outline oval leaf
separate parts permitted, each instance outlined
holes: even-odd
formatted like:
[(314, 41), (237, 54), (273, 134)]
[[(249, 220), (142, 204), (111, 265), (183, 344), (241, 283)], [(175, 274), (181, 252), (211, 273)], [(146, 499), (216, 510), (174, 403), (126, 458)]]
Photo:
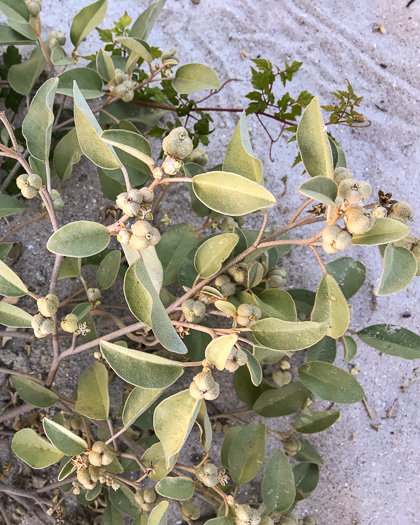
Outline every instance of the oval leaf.
[(123, 36), (119, 36), (115, 38), (115, 41), (121, 44), (126, 47), (131, 51), (132, 51), (134, 56), (136, 56), (136, 62), (140, 58), (144, 59), (144, 60), (149, 63), (153, 61), (149, 45), (144, 41), (138, 38)]
[(283, 512), (287, 510), (293, 505), (296, 494), (294, 477), (292, 467), (286, 455), (279, 449), (268, 461), (265, 469), (261, 487), (261, 493), (266, 514), (274, 511)]
[(153, 509), (150, 513), (148, 518), (147, 525), (167, 525), (168, 520), (168, 516), (169, 502), (166, 501), (162, 501), (155, 507)]
[(366, 278), (366, 268), (361, 262), (357, 261), (350, 257), (343, 257), (326, 264), (327, 271), (336, 281), (340, 287), (346, 299), (348, 300), (357, 293), (364, 283)]
[(96, 71), (89, 67), (80, 67), (68, 70), (58, 76), (59, 83), (57, 89), (57, 93), (68, 96), (73, 97), (73, 83), (76, 82), (81, 93), (86, 100), (102, 97), (104, 94), (102, 90), (102, 80)]
[(172, 86), (178, 93), (186, 95), (211, 89), (219, 89), (221, 86), (220, 80), (214, 70), (208, 66), (198, 63), (191, 63), (180, 66), (176, 71), (175, 78), (172, 82)]
[(71, 456), (81, 454), (88, 448), (87, 442), (63, 426), (47, 418), (43, 418), (43, 424), (44, 432), (53, 445), (64, 454)]
[(31, 467), (35, 469), (42, 469), (57, 462), (62, 458), (64, 454), (46, 440), (40, 436), (31, 429), (26, 428), (17, 432), (13, 438), (11, 448), (16, 455)]
[(384, 253), (382, 274), (376, 295), (380, 296), (384, 296), (399, 292), (408, 286), (417, 274), (418, 264), (414, 254), (406, 248), (402, 247), (397, 247), (390, 243), (386, 248)]
[(420, 336), (404, 328), (388, 324), (379, 324), (367, 327), (358, 332), (358, 336), (363, 342), (385, 354), (400, 357), (406, 359), (420, 359)]
[(397, 220), (388, 218), (377, 218), (374, 225), (367, 233), (359, 235), (353, 235), (352, 244), (355, 245), (381, 245), (400, 240), (408, 235), (410, 231), (409, 227)]
[(122, 416), (124, 426), (128, 427), (144, 412), (153, 404), (163, 391), (163, 389), (152, 389), (137, 387), (130, 392), (125, 403)]
[(105, 130), (101, 135), (102, 140), (106, 143), (125, 152), (139, 160), (148, 166), (153, 167), (155, 161), (151, 157), (151, 147), (149, 142), (141, 135), (132, 131), (120, 129)]
[(156, 355), (130, 349), (108, 342), (102, 341), (100, 345), (103, 354), (108, 363), (115, 372), (123, 379), (129, 383), (143, 388), (152, 389), (161, 389), (166, 388), (174, 383), (183, 373), (184, 369), (182, 363), (164, 358)]
[(298, 418), (294, 421), (293, 426), (298, 432), (308, 434), (321, 432), (332, 426), (335, 422), (341, 418), (341, 414), (339, 410), (328, 410), (324, 411), (311, 412), (310, 414), (304, 413)]
[(21, 280), (4, 262), (0, 260), (0, 294), (9, 297), (20, 297), (27, 294), (28, 290), (25, 285)]
[(77, 397), (75, 405), (76, 410), (81, 414), (90, 418), (98, 420), (104, 420), (108, 419), (109, 411), (108, 374), (105, 364), (96, 361), (80, 375), (77, 385)]
[(114, 78), (115, 74), (115, 70), (114, 65), (112, 59), (105, 50), (101, 48), (98, 51), (96, 59), (96, 64), (97, 70), (100, 76), (104, 81), (109, 82)]
[(119, 510), (124, 513), (132, 517), (136, 518), (141, 514), (141, 510), (136, 502), (134, 497), (134, 493), (124, 484), (120, 484), (120, 488), (117, 491), (111, 490), (109, 494), (111, 503)]
[(13, 384), (19, 395), (25, 402), (41, 408), (47, 408), (52, 406), (60, 400), (57, 395), (38, 383), (24, 377), (14, 376), (13, 379)]
[(258, 296), (253, 296), (257, 304), (262, 310), (265, 315), (264, 316), (281, 319), (285, 321), (297, 322), (297, 315), (295, 303), (289, 293), (283, 290), (273, 288), (264, 291)]
[(53, 159), (53, 163), (57, 176), (62, 180), (66, 180), (71, 175), (73, 166), (79, 162), (83, 153), (79, 145), (76, 129), (74, 128), (62, 138), (54, 149)]
[(116, 279), (120, 268), (121, 254), (120, 250), (113, 250), (107, 254), (101, 262), (98, 268), (96, 276), (99, 286), (102, 290), (106, 290), (112, 286)]
[(32, 316), (20, 308), (10, 304), (2, 302), (0, 302), (0, 324), (8, 327), (21, 328), (31, 328)]
[(70, 30), (70, 39), (76, 49), (84, 38), (97, 26), (103, 21), (107, 8), (107, 0), (100, 0), (85, 7), (77, 13), (72, 22)]
[(347, 302), (340, 288), (334, 278), (325, 273), (319, 284), (316, 294), (314, 307), (311, 316), (311, 320), (320, 323), (326, 323), (327, 327), (326, 335), (336, 339), (342, 336), (348, 328), (350, 321), (350, 313)]
[(302, 365), (299, 369), (299, 377), (303, 384), (317, 396), (328, 401), (345, 404), (351, 404), (362, 400), (364, 396), (363, 389), (354, 377), (345, 371), (329, 363), (318, 361), (311, 361)]
[(218, 370), (223, 370), (225, 366), (226, 361), (234, 345), (237, 341), (238, 337), (235, 333), (231, 335), (226, 335), (218, 337), (210, 342), (206, 349), (205, 354), (205, 358), (211, 363), (215, 365)]
[(29, 96), (36, 80), (44, 69), (47, 63), (40, 46), (37, 45), (30, 55), (28, 59), (18, 64), (14, 64), (9, 70), (7, 79), (13, 89), (18, 93), (25, 96)]
[(168, 477), (164, 478), (157, 483), (155, 487), (156, 492), (163, 497), (171, 499), (175, 499), (179, 501), (184, 501), (189, 499), (193, 496), (195, 487), (193, 480), (187, 477), (180, 476), (175, 478), (173, 477)]
[(284, 351), (294, 351), (308, 348), (323, 338), (327, 331), (327, 327), (326, 323), (322, 322), (307, 321), (303, 322), (291, 322), (273, 318), (268, 318), (256, 322), (251, 328), (257, 342), (266, 347), (273, 350)]
[(302, 409), (311, 393), (301, 382), (293, 382), (279, 389), (270, 389), (263, 392), (256, 401), (253, 406), (254, 410), (260, 415), (267, 417), (279, 417), (289, 415), (297, 411)]
[(64, 226), (52, 235), (48, 241), (47, 245), (47, 249), (53, 253), (70, 257), (88, 257), (99, 253), (107, 247), (110, 239), (110, 235), (107, 228), (103, 225), (98, 223), (87, 221), (75, 221)]
[(304, 182), (299, 186), (298, 191), (304, 195), (315, 200), (325, 204), (336, 205), (335, 202), (337, 195), (337, 184), (333, 180), (328, 178), (325, 176), (320, 175), (312, 178)]
[(204, 242), (198, 249), (195, 254), (194, 263), (195, 267), (201, 278), (206, 278), (211, 276), (218, 272), (222, 266), (223, 262), (227, 259), (238, 242), (240, 237), (233, 233), (225, 233), (223, 234), (214, 236)]
[(18, 200), (8, 195), (0, 194), (0, 217), (4, 217), (12, 215), (21, 212), (24, 208), (23, 204)]
[(166, 466), (165, 454), (161, 443), (157, 442), (147, 449), (142, 457), (142, 463), (145, 465), (149, 465), (153, 462), (155, 473), (148, 474), (151, 480), (158, 481), (164, 478), (173, 468), (178, 458), (178, 454), (175, 454), (172, 458), (168, 466)]
[(236, 437), (234, 445), (229, 448), (228, 457), (229, 469), (229, 473), (233, 480), (239, 485), (247, 483), (256, 477), (261, 469), (264, 460), (265, 450), (265, 425), (258, 422), (253, 422), (242, 427)]

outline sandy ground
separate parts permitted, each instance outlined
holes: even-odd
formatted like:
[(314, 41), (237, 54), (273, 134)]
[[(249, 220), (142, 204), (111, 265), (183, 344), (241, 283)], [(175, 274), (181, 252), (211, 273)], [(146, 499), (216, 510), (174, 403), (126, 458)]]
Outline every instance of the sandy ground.
[[(169, 0), (150, 39), (150, 43), (162, 47), (177, 45), (182, 61), (207, 63), (217, 71), (221, 79), (240, 78), (245, 82), (230, 83), (211, 103), (225, 107), (243, 107), (243, 94), (249, 91), (249, 59), (243, 59), (243, 50), (251, 57), (264, 56), (280, 66), (283, 61), (301, 60), (304, 64), (290, 88), (294, 95), (304, 89), (319, 95), (324, 105), (333, 101), (330, 91), (342, 88), (348, 78), (357, 93), (364, 96), (363, 111), (373, 123), (368, 129), (356, 130), (341, 127), (332, 130), (346, 152), (349, 166), (358, 179), (368, 180), (376, 190), (393, 191), (394, 197), (417, 203), (420, 189), (419, 101), (420, 97), (420, 0), (407, 9), (403, 0), (350, 0), (346, 1), (256, 0), (203, 0), (196, 6), (189, 0)], [(375, 420), (370, 420), (362, 404), (342, 408), (343, 418), (326, 432), (309, 437), (325, 459), (318, 488), (308, 499), (299, 504), (297, 514), (314, 513), (322, 525), (414, 525), (420, 522), (420, 504), (418, 498), (420, 453), (419, 382), (402, 393), (399, 387), (413, 377), (416, 364), (380, 354), (360, 343), (359, 352), (353, 363), (360, 367), (359, 379), (365, 390), (369, 404), (377, 413)], [(379, 279), (381, 263), (377, 249), (353, 249), (351, 255), (362, 260), (368, 268), (368, 279), (362, 290), (352, 301), (354, 308), (353, 329), (385, 321), (419, 332), (420, 318), (418, 312), (420, 289), (418, 280), (397, 296), (377, 299), (372, 292)], [(284, 137), (273, 149), (274, 163), (269, 161), (267, 139), (256, 120), (249, 119), (255, 154), (263, 161), (269, 189), (280, 198), (279, 209), (270, 214), (270, 224), (285, 222), (289, 210), (301, 203), (295, 189), (304, 179), (299, 168), (290, 169), (296, 150)], [(60, 215), (62, 223), (79, 218), (97, 219), (97, 210), (91, 211), (92, 201), (99, 207), (105, 204), (98, 190), (95, 168), (83, 160), (73, 175), (78, 191), (67, 195), (67, 210)], [(308, 272), (306, 252), (298, 247), (283, 262), (290, 275), (289, 287), (315, 287), (321, 275), (317, 266)], [(45, 35), (52, 28), (66, 30), (67, 24), (86, 1), (43, 0)], [(212, 165), (220, 162), (237, 121), (235, 114), (213, 115), (216, 127), (209, 150)], [(1, 357), (5, 364), (24, 369), (34, 368), (49, 358), (49, 351), (35, 348), (29, 357), (18, 344), (16, 354), (4, 348)], [(42, 254), (49, 232), (39, 227), (30, 240), (22, 233), (19, 239), (27, 243), (18, 271), (30, 270), (33, 258)], [(147, 4), (136, 0), (114, 1), (110, 5), (103, 27), (108, 27), (125, 9), (134, 18)], [(176, 223), (187, 215), (183, 189), (177, 189), (162, 211), (172, 213)], [(41, 270), (33, 275), (34, 285), (42, 293), (46, 271)], [(70, 363), (60, 373), (59, 381), (63, 383), (75, 373)], [(92, 35), (81, 49), (87, 54), (96, 48), (97, 39)], [(382, 22), (387, 30), (386, 36), (372, 30)], [(420, 235), (418, 216), (413, 222), (413, 235)], [(284, 428), (284, 422), (269, 421), (271, 427)], [(83, 369), (86, 365), (86, 356), (76, 361)], [(387, 419), (387, 410), (393, 406), (392, 417)], [(268, 127), (275, 132), (277, 125), (270, 123)]]

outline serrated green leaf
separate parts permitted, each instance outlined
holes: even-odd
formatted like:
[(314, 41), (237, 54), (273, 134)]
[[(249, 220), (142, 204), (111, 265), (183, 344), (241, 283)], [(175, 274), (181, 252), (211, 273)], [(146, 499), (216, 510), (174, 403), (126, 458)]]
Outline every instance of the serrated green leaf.
[(13, 376), (13, 384), (19, 395), (24, 401), (32, 405), (42, 408), (47, 408), (52, 406), (59, 401), (58, 396), (50, 390), (36, 382), (24, 377), (18, 376)]
[(103, 291), (111, 287), (117, 278), (120, 267), (121, 256), (121, 252), (118, 250), (113, 250), (107, 254), (101, 262), (98, 268), (96, 276), (99, 286)]
[(351, 404), (362, 400), (364, 396), (363, 389), (354, 377), (347, 372), (329, 363), (318, 361), (310, 361), (302, 365), (299, 369), (299, 377), (303, 384), (317, 396), (328, 401), (345, 404)]
[(59, 83), (57, 89), (57, 93), (68, 96), (73, 97), (73, 85), (75, 81), (81, 93), (86, 100), (98, 98), (102, 97), (104, 94), (102, 90), (102, 80), (96, 71), (89, 67), (80, 67), (68, 70), (59, 75)]
[(78, 412), (86, 417), (98, 420), (107, 420), (109, 415), (108, 373), (106, 367), (101, 363), (96, 361), (80, 375), (77, 385), (77, 395), (75, 407)]
[(64, 226), (52, 235), (48, 241), (47, 248), (53, 253), (64, 256), (81, 258), (82, 257), (88, 257), (99, 253), (107, 247), (110, 239), (110, 235), (107, 229), (104, 225), (98, 223), (87, 221), (75, 221)]
[(359, 235), (353, 235), (352, 242), (353, 245), (381, 245), (397, 241), (407, 236), (410, 231), (409, 227), (397, 220), (389, 218), (377, 218), (374, 225), (367, 233)]
[(193, 177), (193, 189), (198, 199), (206, 206), (212, 210), (225, 215), (239, 216), (272, 206), (276, 204), (276, 200), (270, 192), (257, 183), (234, 173), (215, 171), (197, 175)]
[(171, 81), (173, 88), (180, 94), (188, 95), (193, 93), (213, 89), (219, 89), (221, 86), (220, 80), (214, 70), (208, 66), (198, 63), (191, 63), (182, 65), (178, 68), (175, 74), (175, 79)]
[(325, 322), (306, 321), (302, 322), (291, 322), (273, 318), (268, 318), (256, 322), (251, 328), (255, 338), (258, 343), (272, 350), (285, 351), (295, 351), (305, 349), (313, 345), (325, 336), (328, 328)]
[(65, 455), (54, 446), (31, 429), (25, 428), (17, 432), (13, 438), (11, 446), (12, 450), (17, 456), (31, 467), (35, 469), (42, 469), (57, 462)]
[(321, 432), (332, 426), (335, 422), (341, 418), (341, 414), (339, 410), (328, 410), (324, 411), (311, 412), (310, 414), (304, 413), (294, 421), (293, 426), (299, 433), (309, 434)]
[(336, 339), (342, 336), (348, 328), (350, 321), (350, 313), (347, 302), (340, 288), (334, 278), (328, 274), (325, 274), (319, 283), (316, 294), (314, 307), (311, 316), (311, 320), (320, 323), (326, 323), (327, 327), (326, 335)]
[(265, 450), (265, 425), (259, 422), (252, 422), (242, 427), (238, 433), (235, 440), (235, 446), (231, 446), (228, 453), (229, 473), (235, 483), (239, 485), (247, 483), (256, 477), (260, 471), (264, 460)]
[(325, 204), (336, 205), (335, 202), (337, 195), (337, 184), (333, 180), (321, 175), (314, 176), (310, 179), (305, 181), (299, 186), (298, 191), (304, 195), (317, 201)]
[(277, 389), (268, 389), (261, 394), (253, 405), (253, 409), (260, 415), (267, 417), (279, 417), (289, 415), (297, 411), (302, 409), (311, 393), (301, 382), (294, 382)]
[(420, 336), (413, 332), (402, 327), (389, 324), (379, 324), (367, 327), (358, 332), (358, 337), (366, 344), (386, 354), (399, 357), (406, 359), (420, 359)]
[(211, 276), (218, 272), (222, 266), (223, 262), (228, 258), (239, 240), (238, 234), (230, 233), (225, 233), (210, 238), (200, 245), (195, 254), (194, 263), (195, 267), (201, 278), (206, 278)]
[(215, 365), (218, 370), (223, 370), (225, 366), (226, 361), (234, 345), (237, 341), (238, 337), (236, 334), (231, 334), (218, 337), (210, 342), (206, 349), (205, 354), (205, 358), (211, 363)]
[(348, 300), (357, 293), (364, 283), (366, 278), (366, 268), (361, 262), (357, 261), (350, 257), (343, 257), (326, 264), (327, 271), (336, 281), (340, 287), (346, 299)]
[(20, 308), (10, 304), (2, 302), (0, 302), (0, 324), (8, 327), (21, 328), (31, 328), (32, 316)]
[(29, 292), (26, 286), (16, 274), (2, 261), (0, 261), (0, 294), (9, 297), (20, 297), (25, 295)]
[(281, 512), (285, 512), (293, 505), (296, 494), (294, 477), (292, 467), (286, 455), (280, 449), (271, 456), (267, 464), (264, 473), (261, 488), (261, 493), (266, 512), (270, 513), (274, 511)]
[(195, 487), (192, 479), (187, 477), (180, 476), (178, 477), (168, 477), (164, 478), (157, 483), (155, 487), (156, 492), (165, 498), (174, 499), (180, 501), (184, 501), (189, 499), (193, 496)]
[(53, 158), (53, 163), (57, 176), (64, 181), (71, 175), (73, 166), (79, 162), (83, 153), (79, 145), (76, 129), (74, 128), (62, 138), (54, 149)]
[(376, 295), (380, 296), (384, 296), (399, 292), (408, 286), (417, 274), (418, 264), (414, 255), (411, 251), (404, 247), (397, 247), (391, 243), (387, 245), (384, 253), (382, 274)]
[(72, 22), (70, 30), (70, 39), (76, 49), (84, 38), (97, 26), (103, 21), (108, 6), (107, 4), (107, 0), (99, 0), (85, 7), (77, 13)]
[(88, 447), (86, 441), (63, 426), (47, 418), (43, 418), (43, 424), (44, 432), (53, 445), (64, 454), (71, 456), (80, 454), (86, 451)]

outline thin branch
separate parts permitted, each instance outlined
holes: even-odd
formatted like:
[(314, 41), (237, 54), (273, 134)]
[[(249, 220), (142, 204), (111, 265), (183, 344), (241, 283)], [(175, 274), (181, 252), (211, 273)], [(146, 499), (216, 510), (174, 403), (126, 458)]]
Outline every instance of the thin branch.
[(317, 250), (314, 246), (310, 245), (309, 248), (311, 249), (315, 256), (324, 274), (324, 275), (328, 273), (326, 267), (319, 254)]

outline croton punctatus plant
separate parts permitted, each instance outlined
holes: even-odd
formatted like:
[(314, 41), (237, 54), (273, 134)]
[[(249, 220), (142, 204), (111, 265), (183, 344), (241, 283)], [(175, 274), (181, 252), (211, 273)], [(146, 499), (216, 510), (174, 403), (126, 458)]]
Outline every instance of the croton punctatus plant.
[[(42, 353), (51, 348), (50, 370), (33, 370), (31, 374), (5, 369), (16, 404), (0, 416), (2, 422), (39, 407), (37, 433), (30, 422), (15, 433), (10, 445), (16, 457), (34, 469), (47, 469), (52, 478), (44, 488), (1, 487), (12, 498), (30, 502), (47, 522), (69, 523), (68, 502), (75, 499), (91, 516), (89, 523), (159, 525), (183, 521), (220, 525), (317, 524), (316, 516), (299, 514), (299, 503), (315, 489), (323, 461), (306, 435), (326, 430), (342, 416), (336, 405), (363, 402), (365, 393), (348, 366), (357, 353), (356, 337), (377, 351), (407, 359), (420, 358), (420, 336), (400, 326), (379, 324), (356, 331), (350, 328), (350, 301), (366, 280), (365, 265), (347, 255), (353, 244), (380, 251), (384, 266), (376, 294), (381, 297), (401, 291), (419, 274), (420, 240), (410, 235), (411, 206), (356, 178), (347, 167), (345, 153), (333, 136), (334, 125), (363, 126), (370, 123), (358, 110), (361, 100), (350, 85), (332, 94), (334, 103), (320, 107), (319, 98), (303, 90), (295, 100), (284, 88), (302, 64), (298, 61), (279, 67), (264, 59), (253, 59), (251, 90), (241, 108), (205, 108), (203, 102), (224, 88), (214, 70), (203, 64), (185, 62), (174, 47), (162, 52), (146, 42), (165, 1), (152, 2), (134, 22), (126, 12), (111, 29), (96, 29), (103, 44), (94, 55), (82, 56), (83, 41), (104, 19), (108, 1), (100, 0), (83, 8), (72, 20), (69, 35), (58, 29), (45, 36), (41, 31), (41, 0), (0, 0), (0, 10), (9, 22), (0, 26), (0, 42), (5, 48), (0, 72), (2, 105), (0, 217), (20, 215), (0, 240), (0, 319), (2, 340), (30, 341), (42, 341)], [(308, 176), (298, 188), (303, 202), (281, 227), (270, 223), (269, 211), (277, 199), (267, 188), (261, 161), (254, 156), (247, 126), (248, 114), (264, 126), (270, 148), (284, 132), (297, 144), (297, 163)], [(14, 233), (23, 228), (37, 228), (43, 218), (51, 232), (45, 251), (53, 260), (42, 296), (31, 291), (31, 275), (17, 275), (9, 265)], [(64, 224), (60, 216), (71, 190), (71, 173), (84, 154), (98, 169), (92, 181), (113, 204), (99, 222), (84, 220), (82, 207), (74, 209), (74, 221)], [(289, 289), (281, 260), (295, 244), (308, 250), (308, 271), (322, 274), (317, 290)], [(237, 112), (239, 121), (220, 164), (207, 171), (209, 134), (217, 135), (210, 113), (217, 110)], [(174, 185), (184, 185), (190, 195), (176, 206), (190, 208), (198, 218), (194, 223), (173, 224), (168, 213), (158, 224), (155, 213)], [(82, 372), (68, 377), (74, 396), (63, 395), (54, 381), (61, 365), (84, 353)], [(217, 402), (224, 390), (235, 392), (238, 398), (230, 407)], [(282, 433), (271, 428), (269, 419), (290, 416)], [(277, 122), (279, 135), (273, 138), (263, 123), (267, 116)], [(338, 342), (344, 350), (344, 369), (335, 365)], [(194, 455), (184, 453), (187, 442), (201, 452)], [(251, 214), (257, 229), (245, 228), (247, 216)], [(153, 152), (147, 136), (153, 137), (160, 150)], [(325, 265), (324, 253), (339, 257)], [(312, 229), (309, 238), (301, 233), (308, 224)], [(22, 59), (20, 45), (31, 51)], [(320, 411), (318, 400), (330, 402)], [(115, 395), (110, 405), (109, 386)]]

